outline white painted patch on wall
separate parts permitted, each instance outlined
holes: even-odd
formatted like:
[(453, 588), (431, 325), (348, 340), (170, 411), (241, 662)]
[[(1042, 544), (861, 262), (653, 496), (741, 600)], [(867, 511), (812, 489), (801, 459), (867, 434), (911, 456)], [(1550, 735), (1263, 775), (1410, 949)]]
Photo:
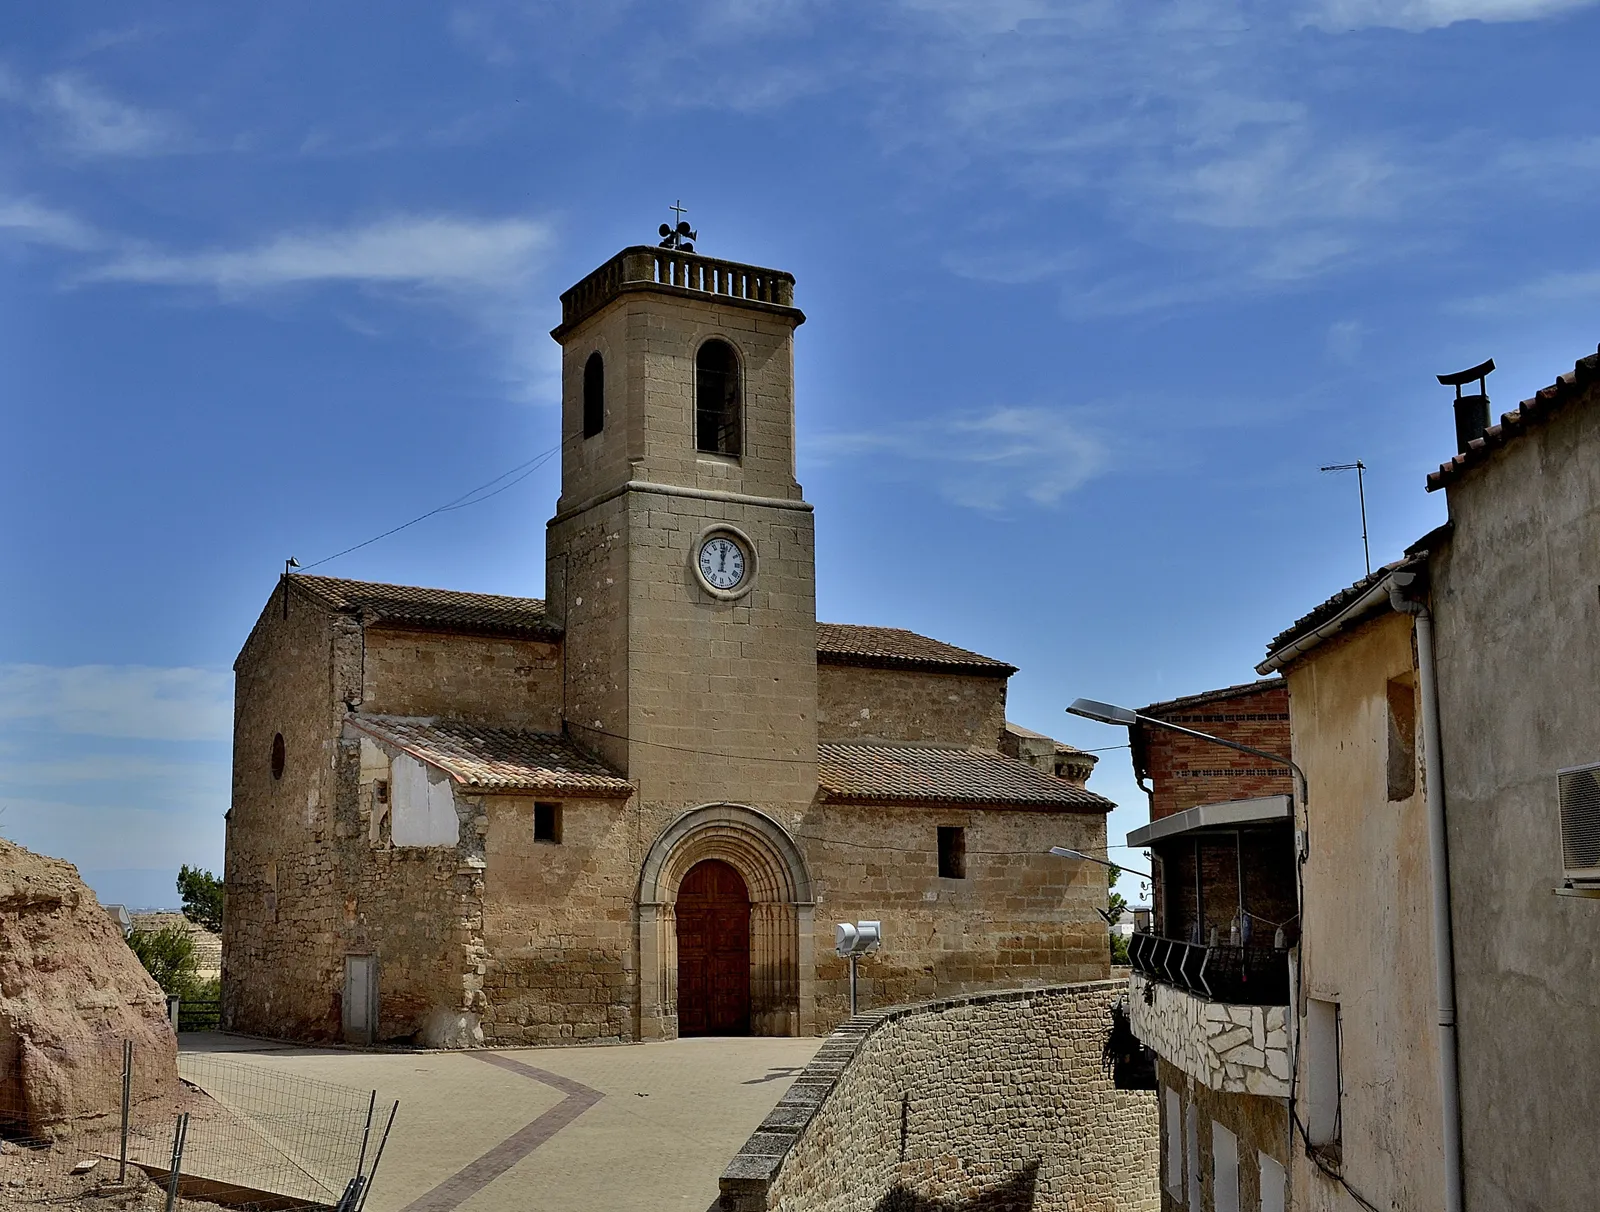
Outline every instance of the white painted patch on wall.
[(407, 754), (398, 754), (391, 761), (391, 838), (394, 846), (455, 846), (459, 839), (459, 827), (452, 787), (448, 777)]

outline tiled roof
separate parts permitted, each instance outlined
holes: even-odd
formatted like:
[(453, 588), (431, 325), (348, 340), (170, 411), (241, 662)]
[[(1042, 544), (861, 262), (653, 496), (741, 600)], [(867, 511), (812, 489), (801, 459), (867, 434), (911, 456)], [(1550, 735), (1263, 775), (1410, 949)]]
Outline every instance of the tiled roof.
[(1007, 676), (1017, 671), (1015, 666), (903, 629), (846, 624), (817, 623), (817, 640), (819, 664), (843, 664), (953, 672), (958, 671)]
[(1295, 640), (1333, 620), (1392, 573), (1415, 566), (1420, 567), (1426, 563), (1427, 551), (1415, 550), (1415, 544), (1411, 554), (1385, 565), (1328, 598), (1270, 640), (1267, 646), (1267, 655), (1269, 659)]
[(1103, 812), (1115, 806), (1105, 797), (1044, 773), (1020, 761), (992, 751), (930, 747), (825, 743), (818, 746), (818, 779), (823, 793), (832, 800), (884, 803), (972, 803), (1071, 808)]
[(360, 613), (377, 622), (434, 629), (557, 639), (561, 633), (546, 617), (545, 601), (538, 599), (366, 582), (301, 574), (288, 578), (294, 586), (334, 610)]
[(468, 787), (489, 790), (531, 790), (595, 796), (630, 796), (632, 785), (563, 736), (419, 718), (370, 715), (346, 716), (353, 726), (447, 772), (455, 781)]
[(1249, 683), (1235, 685), (1151, 704), (1137, 709), (1138, 714), (1160, 718), (1188, 709), (1219, 701), (1224, 701), (1259, 693), (1278, 689), (1284, 685), (1281, 677), (1268, 677)]
[(1560, 376), (1555, 383), (1539, 390), (1534, 397), (1522, 402), (1516, 410), (1503, 414), (1500, 423), (1489, 427), (1481, 438), (1469, 443), (1467, 451), (1459, 453), (1427, 477), (1427, 490), (1431, 492), (1455, 482), (1468, 470), (1487, 461), (1494, 450), (1505, 445), (1523, 432), (1534, 422), (1541, 421), (1565, 405), (1589, 392), (1600, 377), (1600, 351), (1577, 361), (1572, 372)]

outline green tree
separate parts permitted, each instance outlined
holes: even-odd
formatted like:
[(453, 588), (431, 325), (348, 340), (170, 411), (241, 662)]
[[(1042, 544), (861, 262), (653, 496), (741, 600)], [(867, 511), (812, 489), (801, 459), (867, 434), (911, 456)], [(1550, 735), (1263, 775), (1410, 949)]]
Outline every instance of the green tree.
[(177, 887), (182, 899), (184, 916), (214, 933), (220, 933), (222, 929), (225, 896), (222, 881), (208, 871), (182, 865), (177, 880)]
[(128, 936), (128, 944), (145, 968), (165, 993), (189, 1000), (194, 999), (203, 982), (198, 981), (195, 946), (188, 932), (183, 926), (174, 924), (157, 930), (133, 929)]

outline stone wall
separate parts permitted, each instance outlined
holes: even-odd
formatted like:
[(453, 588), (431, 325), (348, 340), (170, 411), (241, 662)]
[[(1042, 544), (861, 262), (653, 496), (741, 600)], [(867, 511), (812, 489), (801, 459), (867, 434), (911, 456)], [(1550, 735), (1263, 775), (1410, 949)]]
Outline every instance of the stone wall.
[(906, 742), (998, 748), (1004, 731), (1007, 681), (1004, 676), (941, 673), (822, 663), (817, 668), (817, 724), (819, 740), (826, 742)]
[(486, 725), (559, 733), (562, 727), (562, 684), (560, 642), (369, 627), (365, 629), (363, 711), (404, 716), (438, 717)]
[[(1106, 929), (1094, 910), (1106, 906), (1107, 890), (1102, 868), (1049, 856), (1053, 844), (1104, 853), (1104, 814), (972, 808), (817, 804), (799, 826), (799, 838), (816, 881), (818, 1024), (826, 1029), (848, 1015), (848, 968), (831, 950), (832, 923), (874, 919), (883, 921), (884, 947), (858, 966), (863, 1005), (895, 1004), (1010, 985), (1045, 984), (1101, 979), (1109, 973)], [(959, 880), (938, 875), (937, 827), (965, 827), (966, 877)]]
[(1285, 1006), (1229, 1005), (1202, 999), (1185, 991), (1134, 973), (1128, 981), (1130, 1026), (1136, 1036), (1171, 1065), (1202, 1082), (1212, 1090), (1223, 1093), (1243, 1093), (1282, 1098), (1289, 1096), (1290, 1057)]
[(913, 1208), (1157, 1212), (1157, 1107), (1152, 1092), (1116, 1090), (1100, 1063), (1112, 1006), (1124, 988), (1110, 981), (972, 996), (860, 1016), (838, 1029), (721, 1176), (720, 1212), (877, 1212)]
[[(1158, 1096), (1161, 1106), (1162, 1212), (1215, 1212), (1217, 1201), (1213, 1128), (1219, 1124), (1235, 1137), (1238, 1161), (1238, 1209), (1254, 1210), (1263, 1207), (1263, 1154), (1279, 1165), (1278, 1188), (1282, 1192), (1282, 1176), (1290, 1167), (1288, 1105), (1285, 1099), (1215, 1091), (1174, 1066), (1157, 1059)], [(1166, 1176), (1176, 1176), (1180, 1193), (1188, 1190), (1184, 1115), (1193, 1115), (1196, 1125), (1198, 1173), (1201, 1196), (1200, 1207), (1188, 1208), (1185, 1195), (1175, 1195), (1167, 1188)], [(1168, 1117), (1171, 1107), (1167, 1091), (1175, 1092), (1178, 1113), (1173, 1130), (1169, 1130)], [(1177, 1166), (1169, 1171), (1168, 1142), (1177, 1143)]]

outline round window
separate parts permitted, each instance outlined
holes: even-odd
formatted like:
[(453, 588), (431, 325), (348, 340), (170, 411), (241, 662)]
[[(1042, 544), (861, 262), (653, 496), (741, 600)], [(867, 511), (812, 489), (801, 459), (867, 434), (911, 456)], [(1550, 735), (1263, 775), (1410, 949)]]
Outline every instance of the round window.
[(286, 751), (284, 738), (280, 732), (274, 736), (271, 749), (271, 769), (274, 779), (280, 779), (284, 773)]

